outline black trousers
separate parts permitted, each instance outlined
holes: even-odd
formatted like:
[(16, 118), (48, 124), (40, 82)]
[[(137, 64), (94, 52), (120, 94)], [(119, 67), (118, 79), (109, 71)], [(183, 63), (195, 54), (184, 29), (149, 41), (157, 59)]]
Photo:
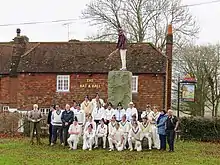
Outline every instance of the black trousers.
[(69, 128), (70, 125), (66, 126), (64, 126), (63, 129), (63, 137), (64, 145), (67, 146), (68, 145), (67, 140), (69, 136), (68, 132)]
[(175, 131), (173, 130), (166, 130), (167, 136), (167, 141), (169, 146), (169, 150), (172, 151), (174, 151), (174, 145), (175, 135)]
[(159, 134), (160, 142), (160, 149), (162, 150), (166, 150), (166, 135)]
[(49, 124), (49, 144), (51, 144), (52, 140), (52, 126), (53, 128), (52, 124)]
[(62, 126), (58, 126), (54, 125), (52, 128), (52, 136), (53, 134), (52, 139), (52, 143), (56, 143), (57, 137), (58, 133), (59, 135), (60, 142), (62, 145), (63, 141), (63, 130)]

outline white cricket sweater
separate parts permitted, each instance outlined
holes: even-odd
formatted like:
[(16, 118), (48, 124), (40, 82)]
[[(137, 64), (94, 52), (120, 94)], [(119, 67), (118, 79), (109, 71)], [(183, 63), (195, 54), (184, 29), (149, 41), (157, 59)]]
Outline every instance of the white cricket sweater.
[(138, 126), (135, 128), (133, 127), (130, 129), (128, 137), (130, 138), (134, 138), (140, 140), (141, 140), (141, 134), (142, 132), (139, 126)]
[(73, 111), (74, 113), (74, 117), (77, 117), (78, 123), (84, 125), (86, 121), (85, 114), (83, 110), (75, 110)]
[(107, 125), (104, 124), (104, 125), (99, 124), (96, 131), (96, 135), (101, 134), (107, 136), (107, 132), (108, 130)]
[(64, 110), (56, 110), (52, 112), (51, 118), (51, 122), (53, 126), (62, 126), (62, 122), (61, 118), (63, 111)]
[(105, 109), (103, 107), (99, 108), (95, 107), (93, 110), (92, 115), (93, 119), (96, 120), (102, 120), (100, 119), (105, 118)]

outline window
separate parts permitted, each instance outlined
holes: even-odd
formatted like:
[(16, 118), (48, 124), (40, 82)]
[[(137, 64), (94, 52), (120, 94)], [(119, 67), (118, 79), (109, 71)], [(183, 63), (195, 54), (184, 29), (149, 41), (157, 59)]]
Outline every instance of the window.
[(3, 111), (9, 111), (9, 106), (3, 106)]
[(70, 76), (68, 75), (58, 75), (57, 78), (57, 92), (69, 92), (70, 80)]
[(132, 76), (132, 93), (137, 93), (138, 91), (138, 76)]
[(51, 108), (40, 108), (41, 113), (45, 115), (49, 113), (50, 109)]

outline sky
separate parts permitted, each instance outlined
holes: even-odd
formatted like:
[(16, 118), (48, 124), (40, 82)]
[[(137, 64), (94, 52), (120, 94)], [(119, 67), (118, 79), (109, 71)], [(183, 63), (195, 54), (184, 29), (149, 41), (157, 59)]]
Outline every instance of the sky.
[[(20, 0), (15, 2), (14, 0), (8, 0), (1, 3), (0, 18), (0, 25), (4, 24), (13, 24), (25, 22), (46, 21), (65, 19), (77, 19), (74, 21), (70, 21), (69, 30), (69, 39), (73, 39), (84, 40), (89, 35), (95, 34), (97, 29), (91, 26), (84, 20), (80, 20), (82, 10), (86, 8), (86, 4), (88, 4), (91, 0), (67, 0), (63, 1), (59, 0)], [(65, 26), (63, 21), (62, 23), (54, 23), (44, 24), (11, 26), (3, 27), (5, 26), (0, 26), (0, 42), (6, 42), (10, 41), (15, 37), (16, 33), (16, 28), (20, 28), (22, 35), (25, 35), (29, 37), (30, 41), (68, 41), (68, 29), (66, 25)], [(220, 42), (220, 23), (219, 19), (220, 13), (220, 1), (219, 3), (190, 7), (190, 11), (195, 18), (200, 27), (200, 32), (197, 40), (196, 41), (197, 44), (206, 44), (210, 43), (214, 44)], [(182, 0), (182, 4), (186, 5), (204, 2), (209, 2), (213, 0)]]

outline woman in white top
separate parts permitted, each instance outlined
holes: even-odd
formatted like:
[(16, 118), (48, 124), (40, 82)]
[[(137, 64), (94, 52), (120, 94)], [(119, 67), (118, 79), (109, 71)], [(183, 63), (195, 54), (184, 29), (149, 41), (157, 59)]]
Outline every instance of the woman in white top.
[(96, 124), (97, 125), (98, 125), (101, 119), (105, 117), (105, 110), (103, 106), (102, 106), (100, 102), (97, 102), (97, 103), (96, 107), (94, 107), (92, 112), (92, 116)]
[(105, 119), (104, 117), (105, 121), (105, 125), (106, 123), (108, 125), (113, 116), (114, 114), (115, 116), (115, 110), (113, 108), (112, 103), (109, 102), (108, 105), (107, 109), (105, 111)]
[(92, 148), (92, 147), (95, 142), (95, 129), (94, 131), (93, 126), (94, 125), (90, 124), (87, 129), (84, 133), (83, 140), (83, 150), (89, 149), (91, 152)]

